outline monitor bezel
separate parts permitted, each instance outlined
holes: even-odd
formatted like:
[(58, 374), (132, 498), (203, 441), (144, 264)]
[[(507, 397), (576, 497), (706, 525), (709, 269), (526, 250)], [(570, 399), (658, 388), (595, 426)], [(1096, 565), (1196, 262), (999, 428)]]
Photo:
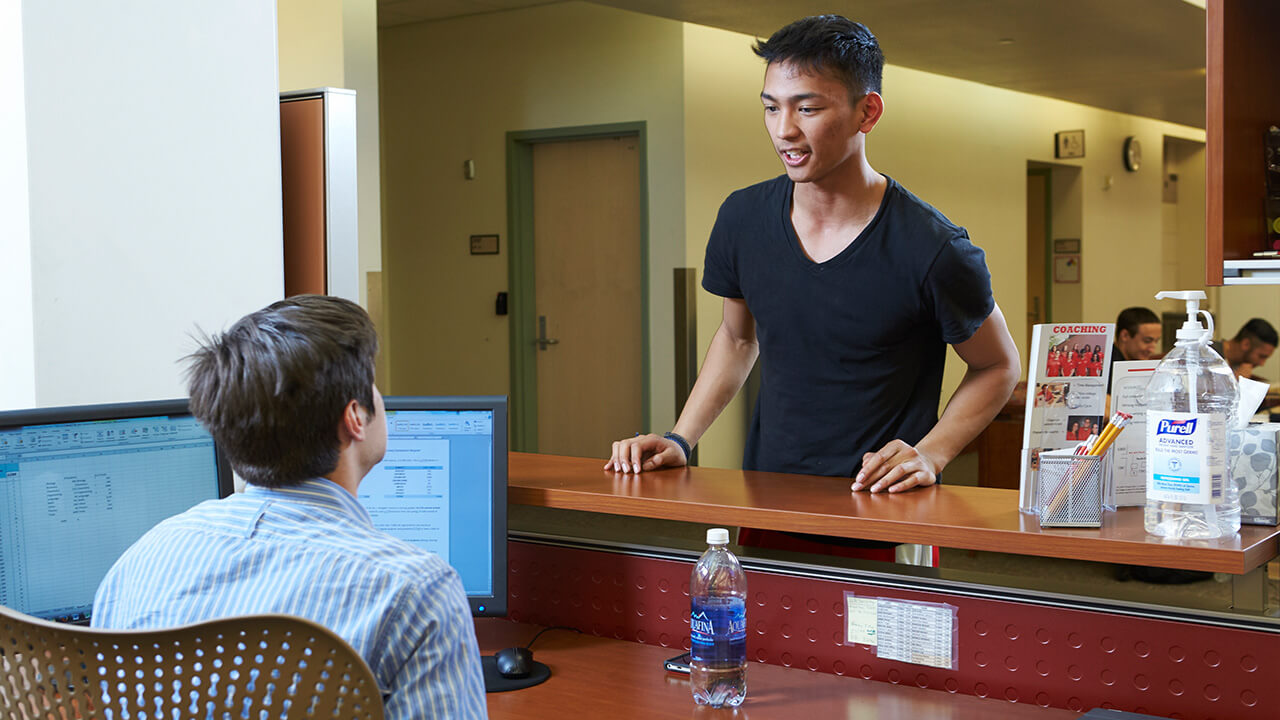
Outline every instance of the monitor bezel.
[[(99, 404), (43, 407), (0, 411), (0, 431), (9, 431), (26, 427), (67, 424), (107, 420), (123, 420), (163, 416), (172, 417), (193, 417), (187, 398)], [(214, 438), (214, 449), (217, 495), (219, 499), (228, 497), (234, 493), (235, 487), (234, 475), (226, 456)], [(88, 618), (70, 621), (74, 624), (85, 624)]]
[(488, 596), (466, 596), (474, 617), (505, 617), (508, 611), (508, 548), (507, 523), (508, 453), (507, 414), (508, 400), (506, 396), (383, 396), (384, 405), (387, 411), (453, 411), (486, 410), (493, 414), (492, 468), (493, 525), (491, 529), (493, 553), (493, 593)]
[[(104, 420), (130, 419), (160, 416), (192, 416), (187, 398), (101, 404), (48, 407), (0, 411), (0, 431), (10, 431), (25, 426), (63, 424)], [(234, 476), (228, 460), (214, 438), (215, 461), (217, 469), (218, 498), (229, 497), (234, 491)]]

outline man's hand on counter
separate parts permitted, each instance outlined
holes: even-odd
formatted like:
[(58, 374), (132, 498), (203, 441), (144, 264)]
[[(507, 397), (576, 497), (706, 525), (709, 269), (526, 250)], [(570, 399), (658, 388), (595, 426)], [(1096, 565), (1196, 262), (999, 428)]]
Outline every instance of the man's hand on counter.
[(915, 447), (901, 440), (893, 440), (878, 452), (864, 454), (862, 467), (850, 489), (854, 492), (869, 489), (873, 494), (887, 489), (891, 493), (901, 492), (916, 487), (923, 487), (935, 484), (940, 469), (937, 463)]
[(604, 470), (613, 470), (626, 473), (648, 471), (663, 467), (678, 467), (686, 465), (685, 453), (676, 442), (655, 434), (648, 434), (613, 442), (612, 456), (604, 466)]

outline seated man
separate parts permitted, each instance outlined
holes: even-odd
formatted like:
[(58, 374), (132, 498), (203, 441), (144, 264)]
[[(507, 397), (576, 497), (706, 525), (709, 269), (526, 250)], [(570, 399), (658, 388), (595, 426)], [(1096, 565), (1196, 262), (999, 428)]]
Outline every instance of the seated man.
[(1162, 329), (1159, 317), (1151, 310), (1145, 307), (1130, 307), (1121, 311), (1117, 317), (1115, 327), (1115, 340), (1113, 344), (1111, 360), (1111, 370), (1108, 380), (1108, 395), (1111, 390), (1111, 383), (1114, 378), (1114, 363), (1120, 361), (1149, 360), (1159, 355)]
[(1213, 343), (1213, 347), (1225, 358), (1236, 376), (1249, 377), (1263, 382), (1267, 381), (1254, 375), (1255, 371), (1262, 366), (1273, 353), (1277, 344), (1277, 332), (1271, 324), (1262, 318), (1253, 318), (1243, 325), (1232, 339)]
[(377, 337), (368, 315), (356, 304), (334, 297), (298, 295), (244, 317), (224, 334), (207, 340), (189, 359), (188, 377), (192, 412), (214, 437), (248, 487), (247, 492), (203, 504), (158, 524), (122, 555), (101, 583), (94, 602), (93, 625), (131, 630), (170, 627), (213, 618), (260, 613), (281, 613), (304, 617), (330, 628), (355, 648), (371, 668), (383, 693), (387, 718), (484, 718), (486, 709), (479, 654), (469, 609), (458, 575), (441, 558), (376, 530), (356, 495), (357, 485), (385, 453), (387, 431), (382, 399), (373, 382)]

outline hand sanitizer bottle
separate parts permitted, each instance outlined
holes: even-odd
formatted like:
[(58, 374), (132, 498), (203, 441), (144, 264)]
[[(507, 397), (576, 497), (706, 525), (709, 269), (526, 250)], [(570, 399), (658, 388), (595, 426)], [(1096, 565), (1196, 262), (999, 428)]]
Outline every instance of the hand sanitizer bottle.
[[(1224, 359), (1209, 346), (1213, 328), (1212, 316), (1198, 308), (1205, 296), (1202, 291), (1159, 292), (1156, 299), (1174, 298), (1185, 300), (1188, 318), (1176, 335), (1176, 347), (1162, 360), (1146, 388), (1147, 418), (1147, 484), (1144, 523), (1146, 532), (1170, 538), (1205, 539), (1228, 536), (1239, 531), (1240, 507), (1237, 488), (1227, 472), (1227, 428), (1233, 427), (1239, 395), (1234, 375)], [(1197, 315), (1203, 315), (1208, 320), (1208, 329), (1200, 324)]]

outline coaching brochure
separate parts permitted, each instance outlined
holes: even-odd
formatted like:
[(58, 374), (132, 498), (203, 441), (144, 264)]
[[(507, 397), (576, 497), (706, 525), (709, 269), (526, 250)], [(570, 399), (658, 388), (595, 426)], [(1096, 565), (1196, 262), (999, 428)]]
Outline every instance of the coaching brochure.
[(1106, 396), (1115, 324), (1076, 324), (1053, 323), (1034, 325), (1028, 377), (1020, 478), (1020, 508), (1033, 508), (1040, 451), (1072, 447), (1105, 427)]

